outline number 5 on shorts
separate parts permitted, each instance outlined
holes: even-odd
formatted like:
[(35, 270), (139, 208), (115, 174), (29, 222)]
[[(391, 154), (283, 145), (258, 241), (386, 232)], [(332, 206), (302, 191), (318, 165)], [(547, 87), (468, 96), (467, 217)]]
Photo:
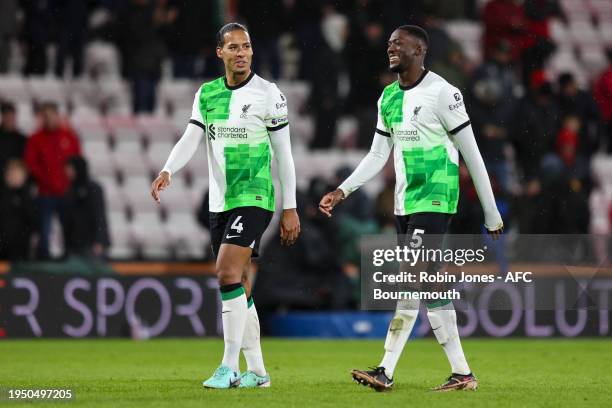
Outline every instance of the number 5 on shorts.
[(421, 236), (425, 231), (422, 229), (414, 229), (412, 236), (411, 242), (410, 244), (412, 248), (417, 248), (421, 246), (423, 240)]
[(236, 230), (239, 235), (243, 230), (243, 224), (240, 222), (239, 222), (242, 217), (243, 216), (238, 216), (232, 224), (230, 228), (230, 229), (235, 230)]

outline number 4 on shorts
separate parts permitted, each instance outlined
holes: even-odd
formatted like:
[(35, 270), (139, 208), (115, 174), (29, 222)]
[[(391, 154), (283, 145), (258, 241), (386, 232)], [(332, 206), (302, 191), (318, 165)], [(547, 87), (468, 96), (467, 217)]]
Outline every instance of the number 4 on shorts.
[(239, 222), (242, 217), (243, 216), (238, 216), (232, 224), (230, 228), (230, 229), (235, 230), (236, 230), (239, 235), (243, 230), (243, 224), (240, 222)]

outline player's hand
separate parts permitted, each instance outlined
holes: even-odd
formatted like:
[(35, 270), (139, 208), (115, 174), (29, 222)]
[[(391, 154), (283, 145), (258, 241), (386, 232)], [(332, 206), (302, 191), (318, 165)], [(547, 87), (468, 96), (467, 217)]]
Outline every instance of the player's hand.
[(503, 233), (503, 224), (500, 228), (493, 230), (487, 230), (488, 235), (495, 241), (499, 239)]
[(330, 217), (332, 216), (331, 212), (335, 206), (345, 198), (343, 191), (339, 189), (337, 189), (334, 191), (326, 194), (321, 200), (319, 204), (319, 210), (324, 214)]
[(154, 200), (158, 203), (160, 203), (160, 192), (164, 190), (170, 185), (171, 181), (170, 174), (166, 171), (162, 171), (158, 176), (153, 182), (151, 186), (151, 195)]
[(301, 231), (299, 217), (297, 213), (296, 209), (284, 209), (282, 215), (280, 224), (281, 244), (285, 246), (289, 246), (295, 243)]

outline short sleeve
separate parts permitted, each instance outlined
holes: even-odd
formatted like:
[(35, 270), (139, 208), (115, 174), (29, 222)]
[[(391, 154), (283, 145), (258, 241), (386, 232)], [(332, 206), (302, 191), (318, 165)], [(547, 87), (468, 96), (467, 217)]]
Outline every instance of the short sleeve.
[(288, 125), (288, 111), (286, 98), (275, 84), (270, 84), (268, 90), (267, 107), (266, 109), (265, 124), (268, 131), (276, 131)]
[(202, 128), (205, 129), (204, 121), (202, 115), (200, 105), (200, 98), (202, 87), (200, 87), (196, 93), (194, 99), (192, 110), (191, 118), (189, 122)]
[(386, 137), (390, 137), (391, 133), (385, 123), (382, 112), (381, 108), (382, 100), (382, 95), (381, 95), (377, 103), (377, 116), (376, 133)]
[(449, 134), (454, 135), (464, 128), (471, 124), (466, 111), (464, 100), (460, 91), (456, 88), (448, 84), (442, 88), (438, 97), (438, 116), (444, 128)]

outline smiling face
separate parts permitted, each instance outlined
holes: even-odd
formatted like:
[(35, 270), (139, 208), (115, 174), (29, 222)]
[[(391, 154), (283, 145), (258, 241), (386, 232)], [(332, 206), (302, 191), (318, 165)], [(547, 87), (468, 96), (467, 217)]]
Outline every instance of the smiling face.
[(237, 29), (228, 32), (223, 35), (223, 46), (216, 49), (217, 56), (222, 59), (227, 73), (232, 74), (242, 74), (246, 73), (250, 70), (252, 61), (253, 51), (251, 46), (250, 37), (248, 33), (241, 29)]
[(415, 63), (422, 64), (425, 53), (425, 47), (421, 40), (411, 35), (407, 32), (405, 30), (397, 29), (391, 35), (388, 41), (388, 46), (389, 68), (392, 72), (399, 73), (403, 72)]

